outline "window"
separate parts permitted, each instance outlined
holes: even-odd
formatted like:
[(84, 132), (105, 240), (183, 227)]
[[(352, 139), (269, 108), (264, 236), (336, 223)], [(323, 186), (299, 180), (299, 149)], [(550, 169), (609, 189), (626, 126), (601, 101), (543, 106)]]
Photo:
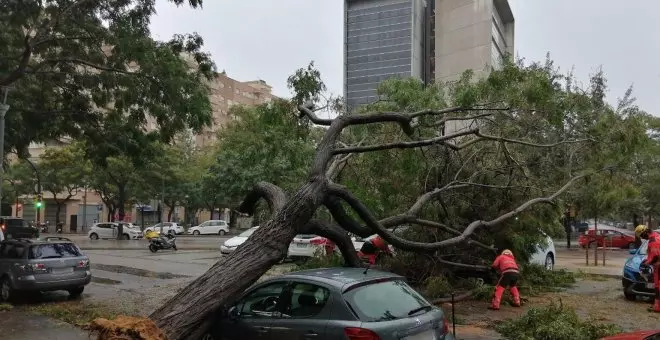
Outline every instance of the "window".
[(361, 321), (368, 322), (398, 319), (408, 317), (409, 312), (418, 308), (430, 305), (423, 297), (407, 284), (403, 281), (399, 280), (374, 283), (350, 290), (344, 294), (346, 301), (357, 314)]
[(98, 228), (106, 229), (110, 229), (112, 226), (111, 224), (106, 223), (102, 223), (97, 225)]
[(293, 318), (302, 317), (313, 317), (317, 315), (322, 311), (330, 296), (330, 291), (323, 287), (309, 283), (298, 282), (294, 284), (293, 288), (291, 292), (291, 297), (285, 308), (284, 314)]
[(238, 235), (240, 237), (246, 237), (246, 238), (252, 235), (257, 228), (253, 227), (243, 232)]
[(0, 258), (16, 259), (23, 258), (24, 250), (25, 252), (25, 247), (16, 244), (4, 243), (0, 248)]
[(647, 255), (648, 245), (648, 241), (644, 241), (638, 250), (638, 254), (641, 255)]
[(238, 306), (241, 315), (254, 316), (269, 317), (271, 313), (275, 311), (281, 294), (284, 288), (287, 284), (287, 282), (277, 282), (258, 288), (252, 292), (241, 301)]
[(29, 255), (30, 259), (40, 259), (57, 258), (61, 258), (76, 257), (81, 255), (78, 249), (74, 244), (68, 243), (56, 243), (52, 244), (46, 244), (31, 246)]

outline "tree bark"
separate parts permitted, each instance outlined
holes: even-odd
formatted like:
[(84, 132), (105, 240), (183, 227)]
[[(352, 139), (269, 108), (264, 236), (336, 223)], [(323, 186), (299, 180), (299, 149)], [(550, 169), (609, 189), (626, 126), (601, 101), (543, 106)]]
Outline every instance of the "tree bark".
[[(125, 215), (125, 190), (124, 186), (118, 186), (118, 199), (119, 219), (120, 221), (124, 221)], [(117, 226), (117, 233), (116, 237), (119, 241), (123, 239), (123, 224), (119, 223)]]
[(174, 210), (174, 207), (169, 207), (168, 211), (167, 220), (169, 222), (171, 222), (172, 215)]
[[(282, 196), (267, 201), (276, 208), (273, 218), (264, 226), (258, 229), (228, 257), (222, 259), (158, 309), (150, 316), (165, 333), (170, 340), (198, 340), (207, 331), (213, 321), (213, 316), (231, 306), (246, 288), (254, 283), (274, 265), (280, 262), (287, 254), (289, 245), (295, 235), (307, 225), (318, 208), (322, 204), (327, 184), (323, 177), (303, 185), (285, 205)], [(278, 211), (277, 206), (284, 206)], [(238, 209), (242, 212), (249, 209)]]

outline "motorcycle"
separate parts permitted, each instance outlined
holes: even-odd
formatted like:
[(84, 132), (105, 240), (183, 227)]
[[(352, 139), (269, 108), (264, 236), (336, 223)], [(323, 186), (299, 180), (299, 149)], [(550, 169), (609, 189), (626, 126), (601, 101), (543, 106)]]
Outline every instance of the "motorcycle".
[(61, 234), (63, 229), (63, 223), (58, 223), (56, 227), (56, 233)]
[(149, 250), (154, 253), (160, 250), (168, 249), (172, 249), (176, 251), (178, 250), (176, 244), (176, 237), (173, 235), (168, 233), (166, 236), (162, 236), (149, 239)]
[(49, 231), (49, 221), (44, 222), (38, 224), (38, 228), (41, 233), (48, 233)]

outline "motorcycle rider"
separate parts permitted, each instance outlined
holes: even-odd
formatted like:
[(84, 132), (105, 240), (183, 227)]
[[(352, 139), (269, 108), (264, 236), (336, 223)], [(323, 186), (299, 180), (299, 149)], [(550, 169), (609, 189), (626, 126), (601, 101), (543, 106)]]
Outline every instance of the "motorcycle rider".
[(376, 235), (375, 237), (365, 240), (361, 248), (358, 252), (358, 258), (367, 258), (370, 265), (375, 264), (376, 258), (379, 253), (382, 252), (389, 254), (390, 250), (387, 243), (380, 235)]
[(511, 250), (505, 248), (499, 256), (497, 256), (492, 265), (492, 268), (498, 272), (499, 278), (495, 288), (495, 292), (489, 309), (495, 310), (499, 310), (502, 296), (506, 289), (508, 287), (514, 301), (514, 307), (520, 307), (521, 305), (519, 291), (517, 287), (517, 283), (519, 278), (519, 268), (517, 263)]
[(640, 266), (640, 271), (642, 266), (651, 266), (653, 273), (653, 279), (655, 294), (655, 298), (653, 307), (649, 311), (657, 313), (660, 313), (660, 233), (652, 231), (645, 225), (638, 225), (635, 229), (636, 236), (643, 240), (648, 240), (647, 257), (642, 262)]

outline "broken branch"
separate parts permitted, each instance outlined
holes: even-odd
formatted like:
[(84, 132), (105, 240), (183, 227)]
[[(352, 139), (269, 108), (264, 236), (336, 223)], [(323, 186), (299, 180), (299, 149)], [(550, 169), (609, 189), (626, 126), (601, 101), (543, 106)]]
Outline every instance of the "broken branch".
[(266, 182), (258, 182), (247, 195), (241, 204), (237, 209), (238, 212), (249, 215), (253, 215), (255, 211), (257, 202), (261, 199), (264, 199), (268, 204), (271, 214), (275, 214), (283, 208), (287, 200), (286, 195), (281, 188), (273, 184)]
[(437, 144), (441, 144), (445, 141), (458, 137), (475, 134), (480, 130), (476, 128), (447, 135), (427, 139), (411, 141), (404, 141), (374, 145), (347, 147), (338, 148), (333, 151), (333, 154), (362, 153), (366, 152), (393, 149), (404, 149), (422, 147)]

